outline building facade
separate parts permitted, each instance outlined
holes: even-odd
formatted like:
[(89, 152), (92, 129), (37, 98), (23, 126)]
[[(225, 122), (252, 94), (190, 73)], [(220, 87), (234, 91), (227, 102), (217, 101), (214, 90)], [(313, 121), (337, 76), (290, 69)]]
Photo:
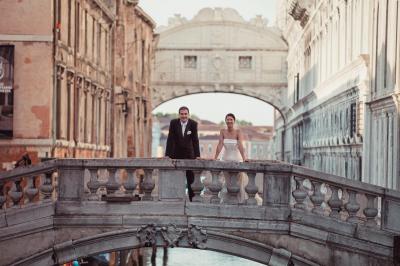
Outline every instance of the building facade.
[[(64, 0), (14, 1), (8, 0), (0, 2), (0, 9), (8, 16), (0, 16), (0, 75), (0, 107), (0, 169), (8, 168), (25, 153), (29, 154), (34, 163), (45, 157), (74, 157), (143, 156), (150, 152), (151, 139), (142, 139), (138, 137), (148, 135), (151, 127), (147, 121), (151, 120), (146, 110), (150, 97), (149, 85), (154, 22), (137, 6), (137, 1), (79, 0)], [(120, 58), (125, 58), (125, 64), (121, 65)], [(126, 46), (128, 42), (135, 42), (135, 45)]]
[(288, 108), (281, 114), (276, 112), (275, 156), (279, 158), (283, 157), (288, 161), (326, 172), (393, 188), (399, 188), (399, 157), (398, 142), (399, 138), (397, 96), (399, 88), (399, 24), (399, 1), (393, 0), (343, 0), (313, 1), (313, 0), (280, 1), (278, 23), (289, 46), (288, 63), (288, 92), (284, 100)]
[(269, 26), (267, 21), (260, 16), (248, 21), (242, 18), (236, 10), (228, 8), (203, 8), (190, 20), (178, 15), (170, 19), (168, 26), (158, 28), (159, 36), (155, 53), (152, 100), (154, 108), (163, 103), (174, 98), (191, 94), (212, 92), (221, 92), (245, 95), (259, 99), (272, 105), (279, 109), (284, 106), (281, 101), (286, 89), (286, 68), (287, 46), (276, 27)]
[(150, 84), (151, 76), (151, 66), (154, 59), (154, 34), (155, 22), (138, 6), (134, 6), (125, 0), (115, 1), (117, 17), (113, 39), (115, 48), (113, 52), (114, 64), (113, 74), (115, 87), (115, 116), (113, 131), (114, 138), (113, 153), (113, 157), (151, 157), (152, 130), (151, 113), (152, 109)]

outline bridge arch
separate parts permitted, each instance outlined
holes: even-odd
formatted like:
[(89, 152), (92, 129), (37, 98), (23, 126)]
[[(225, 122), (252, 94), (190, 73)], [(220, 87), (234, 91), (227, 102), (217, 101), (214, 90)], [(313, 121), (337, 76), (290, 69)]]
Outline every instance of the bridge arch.
[[(34, 255), (16, 263), (18, 265), (48, 265), (53, 263), (60, 264), (66, 263), (73, 260), (98, 254), (124, 250), (128, 250), (146, 247), (146, 243), (137, 236), (137, 229), (125, 229), (98, 234), (71, 241), (66, 241), (55, 246), (47, 252)], [(169, 246), (172, 248), (183, 248), (207, 250), (231, 255), (246, 259), (266, 265), (318, 265), (308, 259), (293, 254), (289, 251), (283, 248), (277, 248), (249, 239), (226, 233), (214, 231), (207, 231), (207, 238), (204, 247), (196, 246), (190, 242), (190, 236), (185, 233), (179, 244), (174, 246)], [(165, 239), (157, 238), (154, 246), (159, 247), (166, 247)]]

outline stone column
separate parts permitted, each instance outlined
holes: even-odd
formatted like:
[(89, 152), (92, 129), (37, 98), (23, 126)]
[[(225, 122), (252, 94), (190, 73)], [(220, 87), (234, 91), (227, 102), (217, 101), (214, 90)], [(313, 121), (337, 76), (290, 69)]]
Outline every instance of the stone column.
[(373, 135), (372, 140), (371, 142), (373, 147), (372, 148), (373, 156), (371, 162), (371, 166), (370, 164), (372, 174), (371, 179), (372, 177), (371, 183), (373, 184), (377, 184), (378, 176), (378, 169), (377, 165), (379, 158), (379, 131), (379, 121), (378, 116), (375, 111), (374, 113), (373, 111), (373, 120), (372, 124), (373, 128)]
[(371, 178), (370, 182), (372, 183), (370, 184), (376, 184), (377, 180), (378, 168), (377, 170), (378, 150), (378, 140), (379, 142), (378, 135), (378, 121), (377, 113), (372, 110), (372, 117), (373, 115), (372, 124), (372, 129), (373, 127), (371, 141), (370, 143), (371, 147), (371, 152), (372, 154), (369, 167), (370, 167)]
[(85, 80), (85, 103), (84, 126), (84, 141), (85, 143), (89, 143), (91, 140), (90, 131), (91, 127), (91, 123), (92, 115), (91, 116), (92, 94), (90, 93), (91, 85), (91, 81), (89, 80)]
[(391, 112), (389, 113), (388, 114), (388, 131), (389, 129), (388, 136), (388, 145), (387, 158), (388, 156), (387, 163), (387, 179), (388, 188), (392, 188), (393, 190), (393, 178), (394, 180), (393, 173), (393, 166), (395, 163), (393, 160), (393, 135), (394, 135), (393, 128), (393, 113)]
[(83, 118), (82, 107), (84, 107), (84, 103), (85, 97), (84, 99), (83, 82), (83, 77), (81, 76), (77, 76), (76, 79), (75, 103), (74, 112), (74, 139), (78, 142), (82, 142), (83, 140), (83, 135), (82, 137), (83, 129), (82, 131), (84, 119)]
[(377, 162), (376, 160), (377, 168), (376, 183), (374, 184), (379, 185), (380, 185), (382, 180), (383, 164), (383, 152), (382, 154), (383, 149), (382, 144), (383, 146), (383, 129), (384, 131), (383, 124), (383, 117), (382, 110), (380, 110), (378, 116), (378, 125), (377, 136), (378, 138), (376, 144), (377, 142)]
[(97, 115), (98, 115), (96, 111), (97, 111), (97, 101), (98, 97), (97, 92), (97, 86), (93, 84), (92, 85), (91, 96), (92, 96), (91, 100), (92, 100), (91, 108), (90, 112), (92, 116), (91, 123), (91, 129), (90, 131), (91, 139), (90, 143), (95, 144), (96, 144), (97, 140), (96, 132), (97, 128)]
[(110, 89), (107, 89), (105, 99), (106, 99), (105, 104), (105, 108), (106, 112), (105, 117), (105, 144), (109, 146), (110, 144), (111, 146), (111, 136), (112, 116), (113, 118), (111, 111), (111, 93), (112, 93)]
[[(400, 18), (398, 18), (397, 23), (397, 34), (396, 32), (397, 39), (396, 44), (397, 42), (396, 59), (397, 64), (396, 71), (396, 82), (395, 82), (397, 86), (396, 87), (396, 92), (400, 92), (400, 44)], [(398, 8), (397, 13), (400, 17), (400, 3), (398, 3)]]
[(67, 95), (66, 100), (67, 102), (66, 119), (67, 140), (71, 141), (73, 137), (74, 127), (74, 93), (73, 89), (74, 85), (74, 73), (72, 72), (67, 72)]
[(99, 122), (100, 124), (96, 126), (99, 128), (98, 131), (98, 137), (97, 141), (98, 145), (105, 145), (105, 134), (104, 136), (105, 128), (105, 103), (106, 101), (105, 96), (105, 92), (104, 88), (100, 88), (98, 95), (99, 99), (98, 115), (100, 116)]
[(55, 112), (56, 116), (55, 122), (56, 132), (56, 138), (59, 139), (63, 138), (65, 136), (65, 132), (63, 126), (63, 118), (62, 120), (63, 114), (63, 83), (64, 72), (65, 68), (62, 66), (57, 66), (57, 71), (56, 75), (57, 81), (56, 95), (54, 96), (58, 99), (56, 99), (56, 108)]
[[(393, 154), (394, 152), (393, 159), (393, 189), (397, 189), (400, 190), (400, 181), (399, 170), (399, 166), (398, 162), (400, 158), (400, 143), (399, 145), (400, 137), (400, 128), (399, 130), (400, 122), (399, 108), (400, 102), (400, 98), (398, 94), (396, 97), (396, 107), (393, 120)], [(399, 3), (399, 7), (400, 9), (400, 5)]]

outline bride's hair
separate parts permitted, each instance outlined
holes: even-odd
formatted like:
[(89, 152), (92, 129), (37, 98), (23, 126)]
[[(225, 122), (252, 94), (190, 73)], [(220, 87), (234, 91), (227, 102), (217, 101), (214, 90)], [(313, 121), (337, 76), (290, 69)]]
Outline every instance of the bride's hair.
[(225, 121), (227, 118), (228, 117), (232, 117), (234, 121), (236, 120), (235, 115), (231, 113), (228, 113), (225, 117)]

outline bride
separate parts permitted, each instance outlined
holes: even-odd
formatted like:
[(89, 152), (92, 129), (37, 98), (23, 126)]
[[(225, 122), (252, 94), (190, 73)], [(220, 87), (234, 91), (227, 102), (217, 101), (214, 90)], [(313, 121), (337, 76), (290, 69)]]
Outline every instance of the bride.
[[(221, 160), (226, 161), (234, 161), (238, 162), (247, 161), (244, 150), (243, 145), (243, 137), (240, 129), (235, 129), (234, 125), (236, 119), (233, 113), (228, 113), (225, 117), (225, 121), (227, 128), (220, 131), (219, 141), (214, 159), (217, 160), (223, 147), (224, 151)], [(244, 182), (247, 182), (247, 178), (242, 173), (238, 175), (240, 191), (238, 194), (238, 199), (240, 203), (245, 199)], [(230, 179), (226, 173), (224, 173), (226, 183), (229, 183)], [(226, 201), (225, 197), (221, 197), (223, 201)]]

